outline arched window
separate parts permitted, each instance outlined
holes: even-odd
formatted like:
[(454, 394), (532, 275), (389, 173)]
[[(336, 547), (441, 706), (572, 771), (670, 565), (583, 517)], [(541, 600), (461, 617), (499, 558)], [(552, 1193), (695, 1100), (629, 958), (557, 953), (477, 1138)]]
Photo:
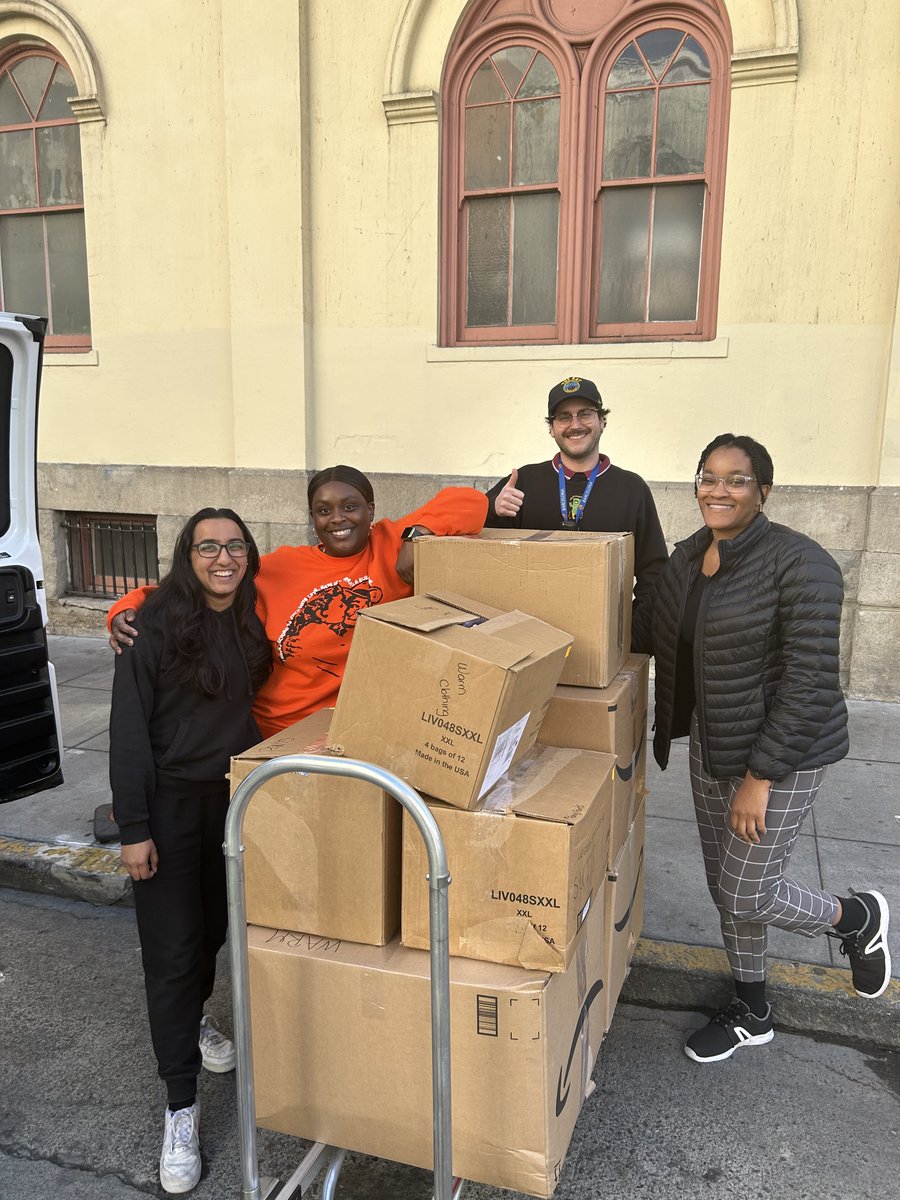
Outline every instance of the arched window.
[(30, 48), (7, 59), (0, 67), (0, 308), (49, 317), (48, 348), (89, 348), (90, 344), (90, 318), (79, 127), (67, 102), (78, 91), (66, 64), (52, 52)]
[(466, 287), (466, 321), (467, 327), (522, 326), (551, 332), (556, 320), (556, 278), (559, 211), (559, 142), (560, 86), (557, 72), (547, 57), (531, 45), (511, 45), (487, 56), (477, 67), (466, 90), (464, 183)]
[(730, 31), (723, 7), (714, 0), (635, 5), (623, 0), (534, 0), (525, 16), (520, 5), (477, 0), (462, 20), (447, 58), (443, 91), (441, 340), (443, 344), (580, 343), (593, 341), (713, 338), (715, 331), (730, 75)]

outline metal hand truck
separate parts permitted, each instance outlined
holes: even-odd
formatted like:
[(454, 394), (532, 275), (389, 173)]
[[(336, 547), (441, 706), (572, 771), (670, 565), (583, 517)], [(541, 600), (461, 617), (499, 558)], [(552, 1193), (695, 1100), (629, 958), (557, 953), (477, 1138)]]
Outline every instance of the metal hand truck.
[(466, 1182), (452, 1177), (451, 1169), (450, 1006), (449, 1002), (448, 889), (450, 880), (442, 837), (432, 814), (417, 793), (399, 778), (376, 766), (356, 760), (299, 754), (278, 757), (258, 766), (238, 785), (227, 812), (224, 847), (227, 879), (241, 1166), (241, 1200), (289, 1200), (304, 1195), (319, 1172), (328, 1164), (322, 1191), (322, 1200), (333, 1200), (345, 1150), (317, 1142), (309, 1149), (292, 1175), (279, 1188), (279, 1179), (259, 1178), (251, 1031), (242, 834), (244, 813), (256, 790), (269, 780), (284, 773), (337, 775), (370, 783), (394, 797), (413, 818), (425, 842), (429, 866), (430, 948), (434, 1154), (434, 1200), (458, 1200)]

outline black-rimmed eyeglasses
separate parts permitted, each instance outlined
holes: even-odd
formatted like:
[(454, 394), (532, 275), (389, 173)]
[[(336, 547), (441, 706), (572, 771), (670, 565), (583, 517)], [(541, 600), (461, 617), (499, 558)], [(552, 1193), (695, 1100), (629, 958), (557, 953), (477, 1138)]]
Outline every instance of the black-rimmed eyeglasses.
[(200, 557), (213, 559), (218, 557), (224, 548), (229, 556), (236, 559), (247, 557), (251, 545), (243, 539), (232, 539), (225, 543), (209, 540), (203, 541), (192, 546), (197, 552)]

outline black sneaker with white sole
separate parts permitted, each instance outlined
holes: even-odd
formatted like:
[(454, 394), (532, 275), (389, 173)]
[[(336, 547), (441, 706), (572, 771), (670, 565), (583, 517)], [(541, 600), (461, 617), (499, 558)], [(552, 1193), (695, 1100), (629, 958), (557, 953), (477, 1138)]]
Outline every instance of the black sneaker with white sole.
[(726, 1008), (714, 1016), (708, 1025), (691, 1035), (684, 1047), (686, 1055), (694, 1061), (701, 1063), (717, 1062), (728, 1058), (738, 1049), (745, 1046), (761, 1045), (772, 1040), (774, 1035), (771, 1005), (767, 1005), (766, 1015), (762, 1018), (755, 1016), (744, 1002), (735, 998)]
[(846, 956), (849, 961), (854, 988), (858, 995), (867, 998), (876, 998), (886, 990), (891, 977), (891, 962), (887, 939), (889, 920), (889, 910), (885, 898), (876, 890), (852, 893), (865, 907), (868, 913), (868, 920), (862, 930), (841, 938), (840, 953)]

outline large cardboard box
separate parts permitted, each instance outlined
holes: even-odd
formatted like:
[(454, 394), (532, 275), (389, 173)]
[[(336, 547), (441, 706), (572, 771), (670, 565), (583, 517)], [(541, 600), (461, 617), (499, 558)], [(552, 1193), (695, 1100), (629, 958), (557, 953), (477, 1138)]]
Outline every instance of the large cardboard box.
[[(243, 830), (245, 886), (248, 922), (381, 946), (390, 940), (400, 927), (400, 885), (401, 806), (373, 784), (325, 775), (291, 773), (277, 776), (257, 790), (246, 811)], [(258, 764), (285, 754), (323, 755), (332, 714), (331, 709), (320, 711), (231, 760), (232, 791)]]
[[(395, 942), (381, 949), (252, 927), (248, 931), (257, 1124), (262, 1127), (425, 1168), (433, 1168), (429, 956)], [(452, 1170), (460, 1177), (541, 1197), (553, 1195), (604, 1031), (604, 903), (593, 905), (581, 930), (575, 960), (565, 973), (548, 974), (457, 958), (450, 963), (452, 1127)]]
[(609, 850), (609, 867), (613, 866), (627, 835), (646, 785), (646, 769), (649, 657), (633, 654), (626, 658), (612, 683), (602, 690), (560, 686), (554, 692), (538, 736), (538, 742), (549, 745), (573, 747), (616, 754), (616, 778)]
[[(449, 891), (449, 946), (450, 954), (538, 970), (561, 971), (569, 965), (575, 951), (577, 934), (591, 906), (605, 887), (615, 756), (536, 745), (488, 795), (476, 810), (464, 811), (435, 802), (428, 803), (444, 840), (452, 882)], [(424, 843), (409, 815), (404, 813), (402, 913), (402, 941), (407, 946), (426, 950), (430, 944), (428, 866)]]
[(636, 816), (624, 845), (607, 879), (606, 910), (607, 932), (606, 942), (607, 958), (605, 974), (606, 988), (604, 992), (607, 1030), (611, 1022), (616, 1004), (627, 976), (642, 927), (643, 909), (645, 818), (645, 799), (642, 793)]
[(440, 597), (420, 595), (363, 610), (359, 615), (329, 737), (329, 746), (334, 752), (376, 764), (395, 773), (418, 790), (462, 809), (474, 806), (535, 741), (547, 705), (560, 676), (572, 637), (540, 620), (517, 611), (505, 612), (448, 592)]
[(419, 538), (415, 544), (415, 591), (427, 594), (451, 589), (502, 609), (516, 608), (570, 632), (575, 640), (560, 682), (580, 686), (606, 686), (611, 682), (630, 646), (633, 579), (633, 536), (629, 533), (606, 534), (569, 531), (486, 530), (474, 537)]

